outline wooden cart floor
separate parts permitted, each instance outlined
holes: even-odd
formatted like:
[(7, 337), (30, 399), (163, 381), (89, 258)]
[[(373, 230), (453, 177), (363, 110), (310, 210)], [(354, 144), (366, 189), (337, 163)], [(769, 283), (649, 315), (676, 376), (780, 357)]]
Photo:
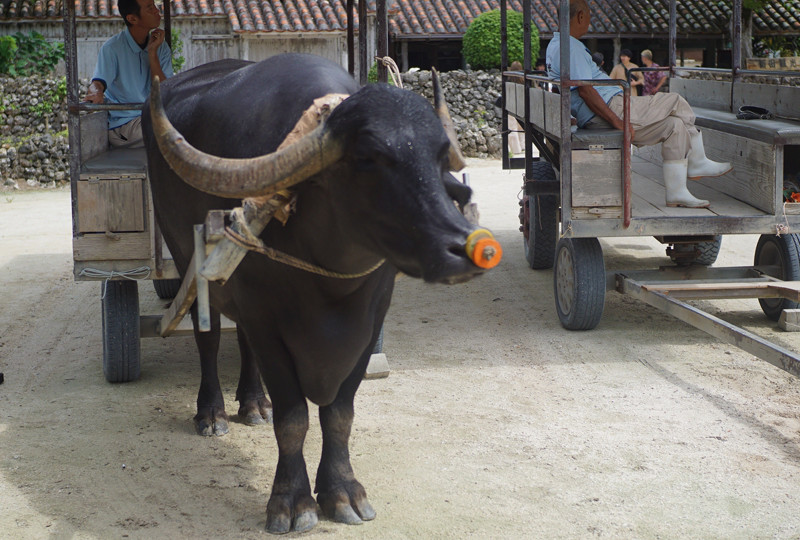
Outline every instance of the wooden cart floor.
[(665, 203), (665, 191), (661, 164), (655, 164), (634, 153), (632, 160), (632, 187), (633, 195), (632, 218), (669, 217), (704, 217), (723, 216), (752, 217), (767, 216), (767, 213), (734, 198), (714, 188), (715, 186), (724, 187), (726, 180), (726, 176), (715, 178), (704, 179), (702, 183), (695, 181), (689, 180), (687, 186), (694, 196), (701, 199), (709, 200), (710, 208), (679, 208), (667, 207)]

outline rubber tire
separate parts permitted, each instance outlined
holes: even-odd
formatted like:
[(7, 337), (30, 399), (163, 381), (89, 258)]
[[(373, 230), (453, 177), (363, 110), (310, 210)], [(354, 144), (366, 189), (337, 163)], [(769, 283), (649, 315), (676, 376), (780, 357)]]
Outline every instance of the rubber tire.
[[(559, 233), (558, 211), (559, 207), (558, 196), (548, 194), (525, 196), (527, 222), (523, 224), (527, 229), (527, 236), (524, 240), (525, 257), (531, 269), (552, 269), (555, 258), (555, 248)], [(543, 161), (533, 162), (533, 179), (555, 181), (555, 173), (550, 163)]]
[[(781, 269), (780, 274), (773, 277), (787, 281), (795, 281), (800, 280), (800, 234), (785, 234), (780, 236), (770, 235), (761, 235), (756, 247), (754, 259), (754, 265), (778, 265)], [(759, 303), (766, 316), (772, 320), (777, 321), (784, 309), (798, 309), (799, 303), (783, 298), (760, 298)]]
[(153, 280), (153, 285), (157, 294), (160, 299), (173, 299), (177, 295), (181, 285), (181, 280), (176, 278), (174, 279), (159, 279)]
[(106, 281), (100, 285), (105, 289), (105, 293), (101, 300), (102, 310), (103, 370), (106, 380), (113, 383), (130, 382), (138, 379), (140, 375), (140, 329), (138, 287), (138, 282), (131, 280)]
[(708, 266), (713, 265), (717, 260), (721, 247), (722, 239), (722, 235), (716, 235), (712, 241), (698, 243), (697, 248), (700, 254), (693, 262), (693, 264)]
[(555, 253), (554, 290), (557, 314), (563, 327), (569, 330), (591, 330), (597, 326), (603, 314), (606, 286), (606, 277), (601, 246), (597, 238), (562, 238), (558, 243)]
[(716, 235), (714, 240), (706, 242), (699, 242), (693, 245), (701, 253), (694, 259), (680, 259), (672, 257), (671, 260), (680, 266), (696, 265), (709, 266), (713, 265), (717, 260), (721, 246), (722, 239), (722, 235)]

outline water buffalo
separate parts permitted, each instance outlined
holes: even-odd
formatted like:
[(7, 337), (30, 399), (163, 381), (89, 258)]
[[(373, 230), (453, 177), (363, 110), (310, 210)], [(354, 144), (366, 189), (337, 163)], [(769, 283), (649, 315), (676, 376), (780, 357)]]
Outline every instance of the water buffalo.
[[(359, 523), (376, 515), (350, 465), (348, 445), (353, 417), (353, 400), (386, 315), (397, 271), (431, 282), (460, 283), (484, 272), (466, 256), (465, 241), (476, 230), (458, 211), (452, 200), (469, 198), (469, 192), (448, 173), (458, 157), (438, 115), (424, 97), (380, 83), (360, 88), (341, 67), (319, 57), (289, 53), (257, 63), (229, 60), (204, 65), (179, 75), (155, 87), (142, 119), (155, 211), (165, 239), (181, 274), (185, 273), (193, 252), (192, 225), (204, 222), (208, 210), (237, 207), (244, 196), (265, 196), (291, 184), (296, 196), (296, 210), (285, 225), (271, 221), (260, 236), (265, 245), (346, 277), (323, 276), (276, 262), (259, 253), (249, 252), (224, 286), (211, 284), (212, 332), (195, 333), (201, 357), (202, 379), (196, 420), (201, 431), (225, 430), (224, 406), (216, 372), (219, 311), (237, 322), (243, 365), (237, 396), (244, 415), (264, 413), (265, 400), (258, 377), (260, 371), (272, 402), (279, 456), (272, 492), (267, 505), (267, 531), (278, 533), (311, 529), (317, 522), (317, 502), (325, 514), (338, 522)], [(317, 130), (279, 152), (277, 148), (315, 98), (333, 93), (349, 95)], [(323, 445), (315, 486), (317, 501), (313, 499), (302, 449), (308, 426), (307, 399), (319, 406)]]

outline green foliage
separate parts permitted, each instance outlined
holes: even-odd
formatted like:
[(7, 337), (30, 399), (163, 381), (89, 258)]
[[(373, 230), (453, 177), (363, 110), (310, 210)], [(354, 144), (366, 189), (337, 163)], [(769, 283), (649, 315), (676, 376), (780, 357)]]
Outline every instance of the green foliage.
[[(463, 55), (466, 62), (474, 69), (485, 69), (500, 68), (501, 51), (500, 36), (500, 10), (495, 10), (481, 14), (472, 21), (463, 38)], [(523, 17), (521, 13), (509, 10), (507, 14), (508, 60), (509, 64), (515, 61), (523, 62), (524, 57), (523, 38)], [(531, 57), (535, 60), (538, 56), (540, 46), (538, 32), (535, 26), (531, 26)]]
[(754, 40), (753, 47), (754, 54), (758, 57), (787, 57), (800, 55), (800, 37), (796, 36), (770, 36)]
[[(367, 77), (368, 83), (378, 83), (378, 69), (377, 62), (373, 63), (368, 72), (368, 76)], [(394, 86), (394, 82), (390, 74), (387, 79), (389, 84)]]
[(0, 74), (11, 74), (10, 69), (14, 67), (14, 60), (17, 49), (16, 39), (11, 36), (0, 36)]
[(173, 28), (171, 30), (171, 39), (172, 61), (173, 72), (176, 73), (180, 72), (185, 63), (185, 59), (182, 54), (183, 50), (183, 44), (180, 38), (181, 31)]
[(66, 78), (62, 77), (53, 89), (49, 92), (47, 96), (34, 105), (30, 106), (29, 111), (35, 116), (39, 118), (52, 113), (63, 102), (66, 97)]
[(65, 55), (63, 42), (49, 42), (40, 34), (36, 32), (25, 34), (19, 32), (11, 36), (0, 37), (0, 74), (7, 74), (13, 76), (46, 75), (54, 70), (58, 63)]

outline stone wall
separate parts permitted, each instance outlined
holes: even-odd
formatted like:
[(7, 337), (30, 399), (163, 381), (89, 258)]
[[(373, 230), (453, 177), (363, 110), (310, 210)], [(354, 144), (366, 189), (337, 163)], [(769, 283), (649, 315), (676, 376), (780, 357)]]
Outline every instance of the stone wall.
[[(493, 70), (488, 72), (457, 70), (440, 74), (441, 84), (450, 113), (455, 125), (462, 151), (466, 157), (500, 157), (502, 140), (500, 132), (501, 122), (498, 109), (494, 107), (495, 100), (500, 96), (501, 80), (499, 71)], [(430, 71), (417, 71), (402, 74), (404, 87), (422, 95), (433, 102), (433, 90)]]
[[(24, 77), (20, 78), (0, 78), (0, 170), (0, 189), (16, 189), (21, 185), (36, 187), (54, 187), (69, 181), (68, 147), (66, 101), (57, 90), (63, 80)], [(487, 72), (458, 70), (441, 74), (442, 86), (464, 155), (468, 157), (499, 157), (501, 145), (499, 109), (493, 106), (500, 93), (500, 76), (498, 71)], [(418, 71), (403, 74), (404, 87), (433, 100), (433, 92), (430, 71)]]
[(21, 183), (34, 187), (52, 187), (69, 181), (66, 99), (63, 95), (63, 80), (34, 77), (10, 78), (0, 76), (0, 189), (17, 189)]

